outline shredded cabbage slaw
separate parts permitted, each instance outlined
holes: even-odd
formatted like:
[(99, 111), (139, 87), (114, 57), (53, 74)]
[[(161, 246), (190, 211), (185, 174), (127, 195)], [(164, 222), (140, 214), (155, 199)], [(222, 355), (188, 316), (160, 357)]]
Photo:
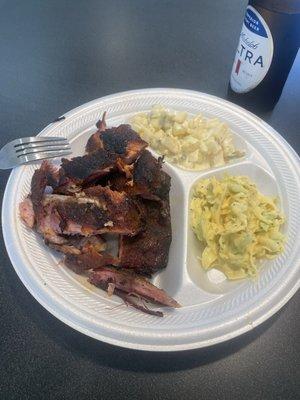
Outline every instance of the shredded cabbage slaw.
[(206, 270), (215, 268), (223, 272), (228, 279), (239, 279), (256, 276), (258, 271), (258, 260), (274, 258), (284, 250), (285, 237), (279, 230), (284, 221), (284, 217), (276, 205), (276, 199), (261, 194), (254, 183), (247, 176), (226, 176), (218, 181), (215, 177), (202, 180), (195, 187), (190, 207), (192, 228), (197, 237), (204, 247), (201, 257), (202, 267)]

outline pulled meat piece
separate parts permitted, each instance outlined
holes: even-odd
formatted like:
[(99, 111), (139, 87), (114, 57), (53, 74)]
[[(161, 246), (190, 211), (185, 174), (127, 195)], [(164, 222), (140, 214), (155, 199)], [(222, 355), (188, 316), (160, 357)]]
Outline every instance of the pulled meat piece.
[[(98, 185), (99, 186), (94, 186), (84, 189), (85, 195), (95, 199), (101, 203), (105, 204), (106, 210), (110, 217), (112, 224), (110, 232), (119, 233), (127, 226), (127, 231), (126, 235), (133, 236), (141, 230), (143, 226), (143, 209), (138, 202), (128, 196), (123, 192), (114, 191), (107, 187), (103, 187)], [(118, 232), (118, 225), (122, 228)]]
[(104, 239), (99, 235), (88, 237), (71, 237), (63, 236), (64, 243), (60, 244), (56, 244), (51, 242), (46, 242), (50, 247), (62, 253), (72, 255), (80, 255), (84, 253), (95, 252), (103, 252), (106, 248), (106, 243)]
[(129, 294), (121, 290), (115, 288), (113, 283), (109, 283), (108, 285), (107, 292), (109, 297), (113, 294), (114, 294), (122, 299), (126, 305), (130, 305), (140, 311), (154, 316), (162, 317), (164, 316), (162, 312), (161, 311), (149, 309), (146, 305), (144, 300), (141, 296), (137, 296), (134, 294)]
[(132, 196), (139, 196), (145, 199), (157, 201), (168, 200), (171, 179), (169, 175), (161, 169), (162, 167), (162, 158), (156, 160), (149, 151), (144, 150), (141, 155), (133, 165), (132, 172), (131, 170), (132, 179), (128, 179), (128, 174), (113, 173), (108, 176), (108, 185), (114, 190), (123, 191)]
[(35, 203), (35, 206), (29, 196), (24, 201), (20, 203), (19, 208), (21, 217), (25, 224), (30, 228), (34, 228), (42, 235), (44, 239), (46, 244), (51, 244), (59, 246), (62, 246), (68, 243), (66, 238), (60, 236), (61, 230), (59, 226), (60, 220), (57, 214), (52, 212), (52, 208), (48, 204), (44, 205), (44, 196), (39, 203)]
[(125, 175), (122, 175), (118, 173), (114, 173), (110, 175), (109, 175), (107, 180), (107, 184), (111, 189), (115, 191), (124, 192), (130, 197), (135, 196), (136, 194), (132, 184), (132, 180), (128, 180)]
[(149, 151), (145, 150), (143, 152), (134, 165), (133, 176), (133, 189), (131, 189), (134, 193), (139, 195), (146, 199), (152, 200), (156, 200), (167, 199), (170, 189), (170, 185), (171, 179), (169, 175), (161, 169), (162, 165), (162, 158), (157, 159), (153, 157)]
[(118, 260), (111, 255), (107, 253), (100, 253), (94, 250), (85, 253), (79, 254), (67, 254), (65, 258), (65, 265), (76, 273), (79, 274), (83, 273), (83, 272), (91, 269), (95, 270), (101, 267), (108, 265), (113, 265), (118, 266)]
[(100, 134), (100, 138), (103, 144), (103, 148), (118, 155), (127, 163), (132, 163), (141, 154), (142, 150), (146, 148), (148, 144), (143, 140), (140, 137), (135, 131), (131, 129), (130, 125), (124, 125), (119, 126), (116, 128), (107, 129)]
[(141, 213), (137, 205), (123, 193), (113, 192), (109, 188), (97, 187), (93, 187), (91, 191), (87, 189), (81, 197), (56, 195), (45, 195), (43, 201), (43, 206), (42, 221), (37, 229), (43, 234), (49, 232), (62, 235), (77, 235), (88, 236), (105, 233), (113, 233), (131, 235), (137, 234), (142, 228)]
[[(137, 275), (132, 272), (118, 269), (111, 267), (102, 267), (90, 273), (89, 282), (107, 291), (109, 283), (114, 285), (114, 293), (119, 296), (120, 296), (120, 292), (128, 294), (128, 296), (132, 295), (161, 305), (177, 308), (181, 305), (177, 302), (164, 291), (156, 287), (145, 278)], [(140, 306), (137, 308), (145, 312), (149, 310)], [(135, 304), (131, 300), (129, 304), (135, 307)], [(121, 296), (126, 302), (128, 297)]]
[(81, 185), (83, 186), (100, 178), (108, 174), (111, 170), (115, 168), (116, 164), (116, 156), (113, 154), (103, 149), (99, 149), (93, 153), (82, 156), (76, 157), (70, 160), (62, 158), (62, 161), (60, 173), (61, 176), (60, 181), (60, 185), (64, 185), (67, 177), (74, 184)]
[(95, 151), (95, 149), (104, 149), (110, 153), (115, 154), (120, 158), (126, 163), (129, 164), (135, 161), (142, 151), (146, 148), (148, 144), (143, 140), (140, 137), (135, 131), (131, 129), (130, 125), (124, 124), (114, 128), (106, 129), (103, 131), (98, 131), (90, 137), (87, 143), (86, 149), (89, 153)]
[(145, 220), (145, 227), (139, 234), (134, 237), (130, 237), (122, 235), (119, 244), (119, 253), (120, 265), (125, 268), (132, 269), (139, 273), (149, 275), (167, 266), (168, 261), (169, 249), (172, 238), (170, 212), (168, 201), (158, 202), (144, 200), (141, 204), (144, 208)]
[(106, 119), (106, 113), (107, 115), (106, 111), (105, 111), (102, 116), (102, 119), (98, 120), (96, 124), (97, 129), (98, 127), (98, 132), (104, 131), (107, 127), (105, 119)]
[(44, 161), (43, 161), (42, 165), (45, 170), (46, 175), (47, 179), (47, 186), (54, 188), (59, 184), (60, 174), (59, 176), (60, 171), (59, 167), (51, 163), (50, 161), (46, 160)]
[(89, 139), (86, 146), (86, 151), (87, 153), (91, 153), (96, 150), (99, 149), (103, 148), (99, 133), (103, 131), (107, 128), (105, 119), (106, 117), (106, 112), (104, 112), (102, 118), (96, 124), (96, 126), (98, 129)]
[(43, 211), (42, 202), (46, 187), (49, 186), (56, 186), (58, 182), (58, 169), (47, 160), (44, 160), (41, 165), (41, 167), (34, 172), (31, 182), (31, 192), (29, 196), (23, 201), (19, 204), (20, 215), (23, 220), (28, 227), (33, 228), (35, 224), (39, 222), (42, 217), (42, 209)]
[(33, 208), (33, 204), (30, 198), (28, 196), (26, 199), (19, 204), (19, 207), (20, 215), (22, 219), (29, 228), (33, 228), (35, 224), (35, 216)]
[(128, 178), (132, 178), (133, 171), (134, 165), (135, 164), (128, 164), (121, 159), (119, 157), (116, 164), (117, 169), (119, 172), (119, 173), (123, 174)]
[(53, 186), (57, 185), (59, 177), (58, 172), (52, 164), (48, 160), (44, 160), (41, 165), (41, 167), (34, 172), (31, 183), (31, 191), (30, 198), (32, 202), (33, 206), (34, 212), (37, 213), (41, 203), (45, 190), (47, 186)]
[(80, 182), (78, 179), (74, 179), (64, 176), (62, 172), (62, 174), (58, 186), (54, 188), (53, 193), (54, 194), (58, 194), (72, 196), (81, 191), (82, 189)]

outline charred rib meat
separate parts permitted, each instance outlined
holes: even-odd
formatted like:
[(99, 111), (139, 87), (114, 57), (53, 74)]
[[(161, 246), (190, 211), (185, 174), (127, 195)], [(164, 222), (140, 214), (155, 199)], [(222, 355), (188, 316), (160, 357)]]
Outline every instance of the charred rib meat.
[(62, 159), (61, 172), (60, 170), (61, 180), (61, 184), (64, 184), (64, 180), (67, 178), (71, 180), (75, 184), (83, 186), (100, 178), (106, 175), (115, 168), (116, 164), (116, 155), (107, 151), (103, 149), (99, 149), (92, 153), (82, 156), (76, 157), (70, 160), (66, 159)]
[(136, 132), (131, 129), (130, 125), (125, 125), (125, 124), (117, 127), (103, 130), (99, 130), (94, 134), (92, 135), (87, 144), (86, 149), (89, 153), (93, 152), (97, 149), (103, 149), (112, 154), (115, 154), (125, 162), (129, 164), (135, 161), (142, 151), (142, 150), (146, 148), (148, 144), (140, 138), (140, 137)]
[(105, 119), (106, 117), (106, 112), (104, 112), (102, 118), (96, 124), (97, 129), (98, 129), (89, 139), (86, 145), (86, 152), (89, 153), (90, 153), (99, 149), (103, 148), (102, 143), (100, 140), (100, 132), (104, 131), (107, 128)]
[(170, 189), (170, 176), (161, 169), (162, 165), (162, 158), (155, 159), (149, 151), (145, 150), (141, 155), (136, 162), (134, 166), (133, 175), (133, 189), (135, 193), (141, 195), (144, 199), (155, 200), (167, 199)]
[(145, 215), (145, 229), (133, 238), (123, 235), (121, 236), (119, 248), (119, 254), (120, 264), (122, 267), (132, 269), (140, 273), (149, 275), (167, 266), (168, 260), (169, 249), (172, 237), (170, 215), (169, 205), (167, 201), (162, 204), (157, 202), (144, 200), (142, 204), (143, 204)]

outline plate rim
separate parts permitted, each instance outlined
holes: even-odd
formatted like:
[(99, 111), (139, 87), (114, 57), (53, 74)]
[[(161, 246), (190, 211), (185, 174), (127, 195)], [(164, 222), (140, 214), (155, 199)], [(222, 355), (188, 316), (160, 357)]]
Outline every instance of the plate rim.
[[(14, 175), (12, 171), (7, 182), (3, 198), (2, 207), (2, 228), (5, 245), (11, 262), (17, 274), (24, 285), (34, 298), (49, 312), (67, 325), (86, 335), (98, 340), (118, 346), (139, 350), (152, 351), (181, 351), (211, 346), (231, 339), (251, 330), (265, 321), (281, 309), (296, 292), (300, 286), (300, 279), (296, 280), (294, 284), (287, 293), (261, 316), (251, 321), (251, 324), (246, 323), (241, 327), (223, 335), (217, 336), (211, 339), (201, 340), (197, 342), (168, 345), (139, 344), (124, 340), (115, 339), (86, 329), (80, 325), (76, 325), (72, 320), (53, 308), (47, 301), (50, 293), (35, 290), (30, 284), (30, 276), (22, 271), (17, 264), (20, 262), (21, 255), (17, 252), (13, 252), (9, 243), (5, 207), (9, 192), (9, 187)], [(297, 153), (291, 146), (277, 131), (264, 121), (254, 114), (224, 99), (205, 93), (192, 90), (169, 88), (146, 88), (135, 90), (125, 91), (112, 94), (95, 99), (81, 105), (63, 114), (66, 117), (70, 116), (74, 117), (77, 114), (100, 101), (110, 100), (121, 96), (133, 94), (142, 94), (164, 92), (169, 92), (202, 96), (228, 105), (232, 108), (242, 111), (244, 115), (251, 118), (264, 125), (273, 135), (280, 142), (288, 149), (294, 160), (300, 164), (300, 159)], [(49, 123), (38, 135), (42, 135), (53, 123)], [(59, 310), (61, 306), (54, 301)], [(60, 122), (55, 122), (59, 127)]]

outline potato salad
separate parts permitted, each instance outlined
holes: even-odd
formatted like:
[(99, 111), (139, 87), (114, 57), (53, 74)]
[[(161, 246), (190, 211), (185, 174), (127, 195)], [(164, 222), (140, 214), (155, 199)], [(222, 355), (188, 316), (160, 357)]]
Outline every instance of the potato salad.
[(186, 112), (166, 110), (163, 106), (155, 105), (150, 113), (140, 113), (134, 116), (131, 122), (134, 130), (158, 153), (165, 156), (165, 159), (169, 162), (185, 169), (196, 170), (202, 170), (223, 165), (232, 159), (243, 156), (243, 152), (236, 149), (233, 143), (233, 135), (228, 125), (217, 118), (206, 118), (201, 113), (191, 118)]

